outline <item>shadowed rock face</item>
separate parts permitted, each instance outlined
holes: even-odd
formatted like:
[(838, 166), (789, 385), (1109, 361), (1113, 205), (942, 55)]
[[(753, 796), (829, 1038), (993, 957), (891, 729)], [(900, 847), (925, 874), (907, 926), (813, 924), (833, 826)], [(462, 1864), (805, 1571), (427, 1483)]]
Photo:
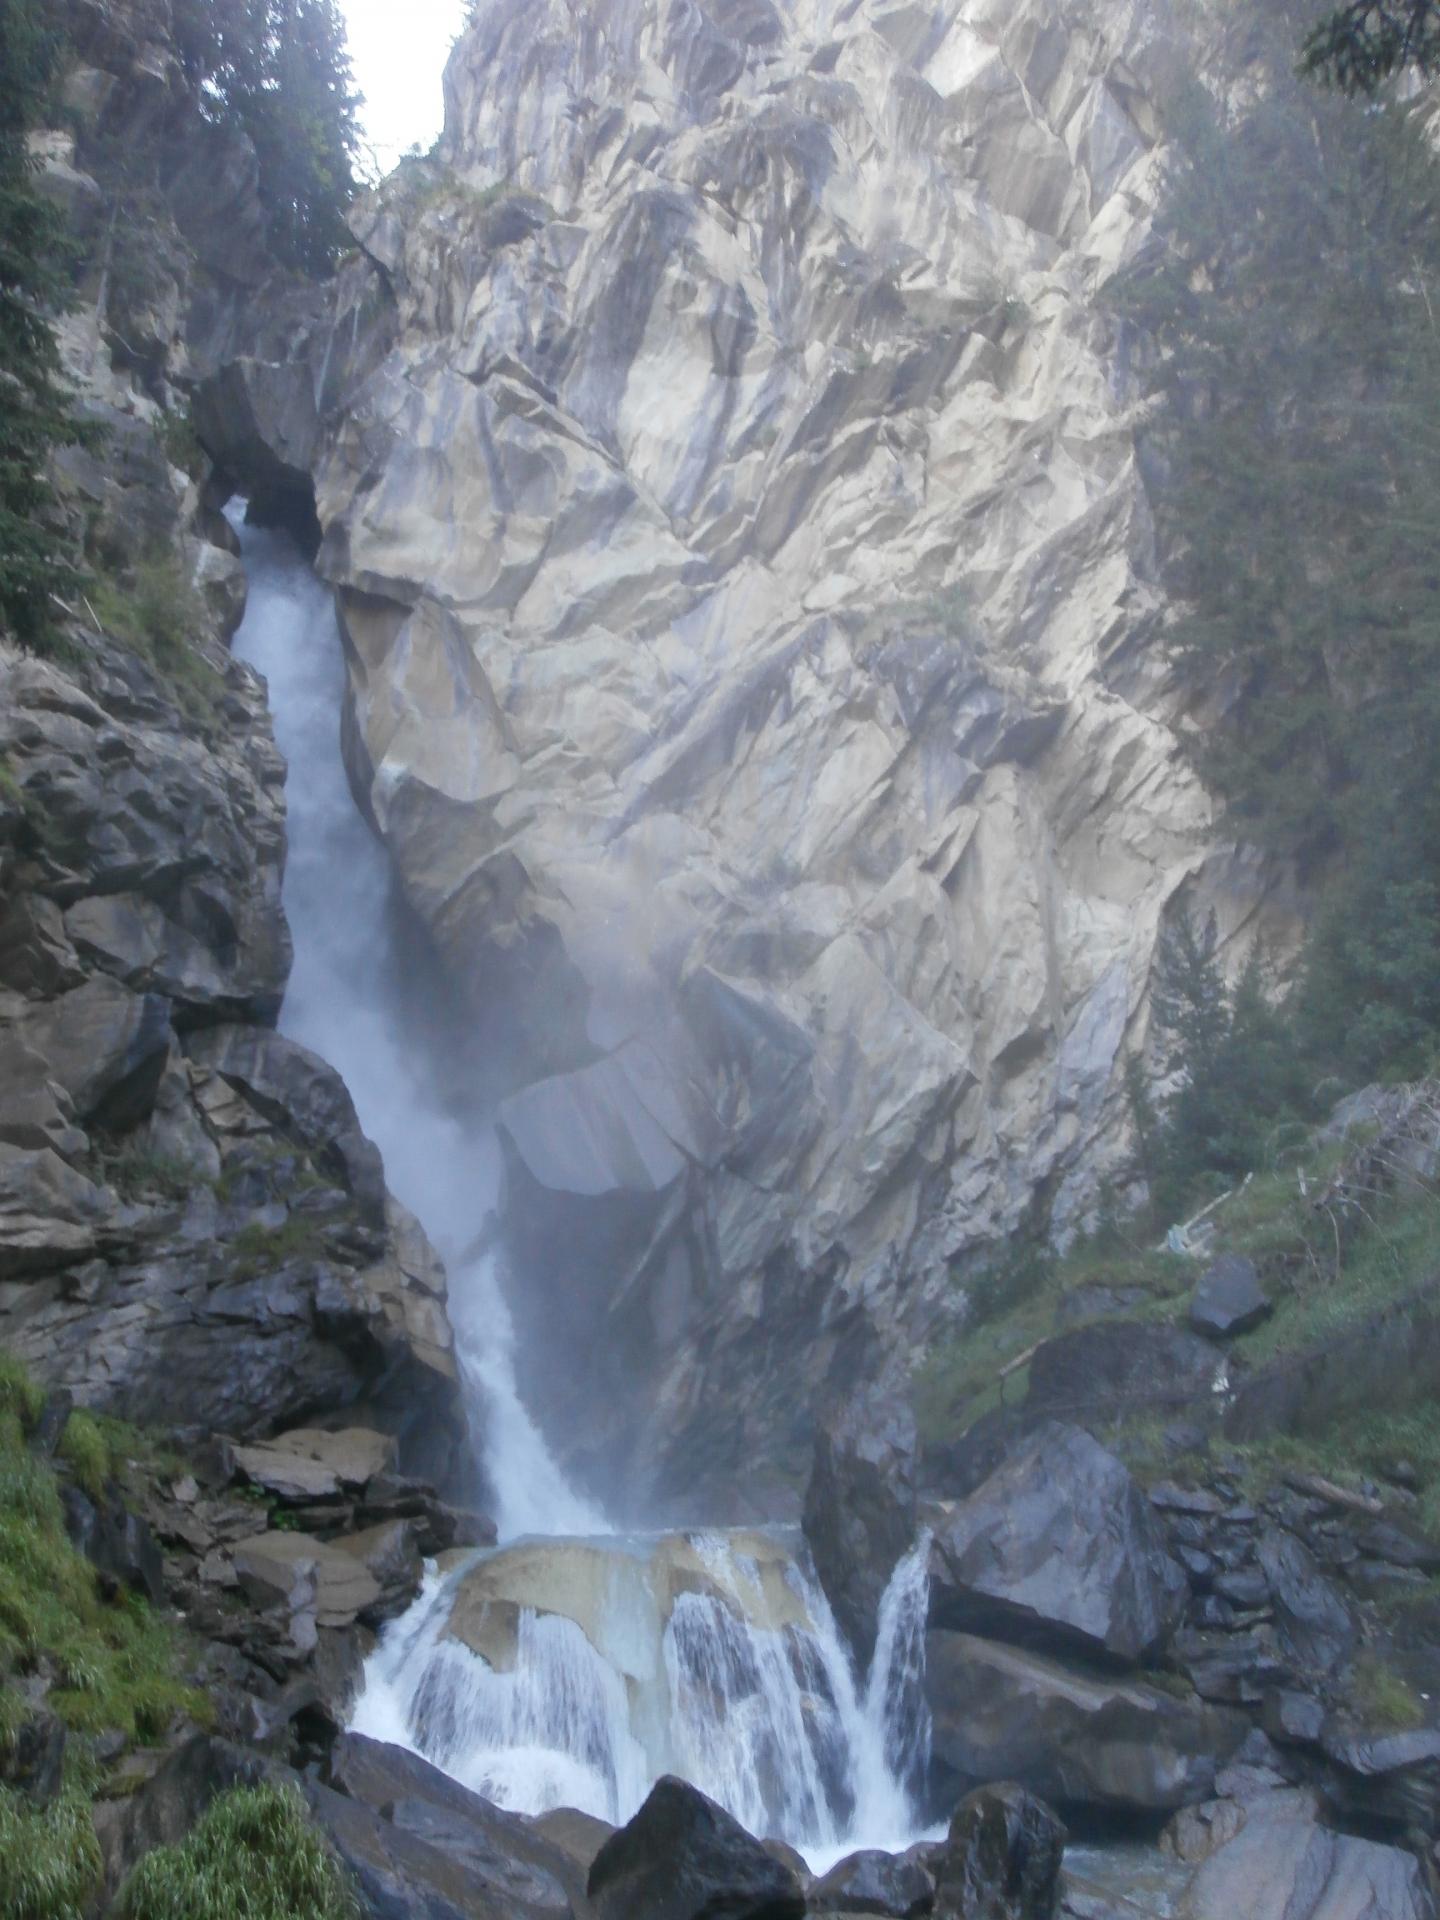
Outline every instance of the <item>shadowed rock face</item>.
[[(1232, 936), (1254, 908), (1255, 882), (1207, 842), (1212, 809), (1179, 755), (1152, 640), (1158, 614), (1123, 337), (1098, 297), (1144, 242), (1155, 167), (1153, 94), (1192, 58), (1157, 0), (1094, 9), (1070, 0), (975, 0), (937, 16), (874, 4), (707, 7), (615, 0), (584, 8), (481, 0), (450, 64), (440, 159), (410, 163), (353, 219), (394, 314), (319, 432), (320, 567), (340, 585), (351, 661), (351, 775), (454, 974), (480, 1005), (505, 1002), (522, 1081), (501, 1114), (512, 1170), (505, 1228), (530, 1396), (590, 1480), (643, 1506), (771, 1509), (796, 1498), (812, 1395), (907, 1351), (941, 1311), (948, 1269), (1046, 1190), (1062, 1223), (1083, 1213), (1125, 1132), (1121, 1061), (1141, 1026), (1159, 921), (1184, 884)], [(333, 374), (374, 305), (354, 274), (338, 287)]]

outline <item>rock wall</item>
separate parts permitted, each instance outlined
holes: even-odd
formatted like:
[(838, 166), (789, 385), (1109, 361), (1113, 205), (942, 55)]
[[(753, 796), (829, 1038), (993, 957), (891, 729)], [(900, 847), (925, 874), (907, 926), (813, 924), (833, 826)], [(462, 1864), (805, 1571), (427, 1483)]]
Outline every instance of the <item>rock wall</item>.
[[(396, 1204), (339, 1076), (275, 1030), (291, 959), (280, 893), (285, 853), (282, 761), (272, 739), (263, 681), (228, 653), (246, 594), (234, 536), (214, 508), (227, 486), (174, 438), (175, 414), (202, 373), (235, 363), (235, 342), (255, 338), (246, 303), (266, 313), (272, 343), (311, 297), (264, 256), (253, 150), (204, 122), (170, 42), (168, 6), (139, 0), (73, 0), (66, 19), (74, 60), (60, 89), (72, 131), (35, 135), (39, 186), (68, 209), (84, 263), (61, 342), (81, 410), (104, 431), (94, 445), (62, 451), (56, 479), (75, 545), (92, 572), (73, 607), (61, 602), (49, 658), (23, 653), (0, 636), (0, 1346), (81, 1404), (165, 1429), (247, 1437), (347, 1409), (400, 1438), (406, 1469), (448, 1476), (468, 1453), (442, 1268), (417, 1223)], [(120, 275), (117, 234), (147, 255), (147, 275)], [(280, 473), (252, 473), (284, 506)], [(222, 260), (212, 246), (220, 220), (229, 236)]]
[[(434, 158), (408, 162), (352, 220), (371, 267), (342, 287), (315, 366), (363, 348), (316, 428), (321, 567), (339, 586), (351, 654), (350, 756), (355, 787), (470, 1004), (506, 1010), (511, 1092), (500, 1113), (511, 1168), (504, 1232), (532, 1399), (585, 1478), (634, 1507), (771, 1509), (793, 1501), (814, 1394), (902, 1362), (955, 1297), (952, 1275), (1038, 1204), (1062, 1234), (1081, 1220), (1124, 1145), (1123, 1059), (1142, 1045), (1157, 929), (1179, 894), (1217, 910), (1227, 940), (1254, 914), (1258, 876), (1211, 838), (1212, 806), (1184, 762), (1155, 639), (1161, 625), (1126, 337), (1105, 290), (1145, 244), (1163, 93), (1195, 55), (1161, 0), (970, 0), (940, 9), (820, 0), (612, 0), (584, 9), (480, 3), (448, 66), (446, 132)], [(274, 370), (250, 369), (258, 412)]]

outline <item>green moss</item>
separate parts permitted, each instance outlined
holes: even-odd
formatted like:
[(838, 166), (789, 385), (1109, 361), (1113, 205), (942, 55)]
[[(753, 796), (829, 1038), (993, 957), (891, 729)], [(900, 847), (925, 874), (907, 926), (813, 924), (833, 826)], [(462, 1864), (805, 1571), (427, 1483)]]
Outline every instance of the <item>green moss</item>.
[(39, 1810), (9, 1790), (0, 1789), (0, 1912), (9, 1920), (84, 1920), (101, 1875), (102, 1863), (86, 1792), (76, 1783), (70, 1783), (51, 1806)]
[(1364, 1654), (1356, 1662), (1351, 1678), (1351, 1698), (1366, 1727), (1391, 1732), (1410, 1731), (1423, 1725), (1425, 1718), (1423, 1706), (1417, 1694), (1401, 1676), (1372, 1654)]
[(272, 1228), (253, 1223), (241, 1229), (229, 1244), (240, 1272), (248, 1277), (256, 1277), (275, 1270), (290, 1260), (318, 1256), (323, 1246), (322, 1225), (313, 1219), (291, 1216), (282, 1225)]
[(94, 1416), (82, 1409), (74, 1409), (68, 1417), (60, 1440), (59, 1453), (69, 1466), (78, 1484), (97, 1501), (102, 1497), (105, 1485), (111, 1474), (111, 1458), (106, 1438)]
[[(107, 1601), (101, 1594), (93, 1568), (66, 1538), (54, 1470), (27, 1448), (20, 1416), (10, 1407), (0, 1412), (0, 1674), (30, 1671), (43, 1662), (57, 1674), (48, 1702), (72, 1729), (83, 1732), (114, 1730), (143, 1741), (158, 1738), (179, 1713), (204, 1722), (210, 1715), (208, 1699), (178, 1678), (179, 1639), (170, 1625), (133, 1594)], [(111, 1458), (110, 1442), (100, 1422), (80, 1415), (94, 1430), (80, 1445), (89, 1466)], [(13, 1381), (18, 1371), (8, 1362), (4, 1374)]]
[(157, 1848), (142, 1859), (124, 1887), (117, 1909), (122, 1920), (350, 1920), (359, 1909), (342, 1869), (308, 1819), (303, 1802), (294, 1791), (267, 1786), (233, 1789), (218, 1799), (180, 1846)]
[(88, 597), (104, 631), (126, 644), (152, 667), (187, 715), (201, 727), (213, 723), (224, 687), (223, 679), (198, 650), (193, 637), (207, 628), (206, 612), (197, 592), (172, 557), (143, 560), (125, 580), (103, 573), (93, 578)]

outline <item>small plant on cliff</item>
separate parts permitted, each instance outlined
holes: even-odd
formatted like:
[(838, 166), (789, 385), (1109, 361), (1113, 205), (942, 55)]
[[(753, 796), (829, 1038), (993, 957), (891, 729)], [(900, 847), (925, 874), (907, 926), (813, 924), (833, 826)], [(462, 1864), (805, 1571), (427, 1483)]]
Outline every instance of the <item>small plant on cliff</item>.
[(138, 563), (125, 579), (102, 573), (93, 580), (89, 595), (94, 611), (106, 633), (130, 646), (162, 679), (188, 717), (203, 727), (214, 720), (223, 685), (221, 676), (200, 651), (195, 640), (207, 627), (206, 612), (197, 592), (172, 556), (156, 554)]
[(122, 1920), (352, 1920), (359, 1909), (343, 1871), (309, 1820), (299, 1794), (268, 1785), (234, 1788), (217, 1799), (181, 1845), (155, 1849), (141, 1860), (123, 1890), (118, 1909)]

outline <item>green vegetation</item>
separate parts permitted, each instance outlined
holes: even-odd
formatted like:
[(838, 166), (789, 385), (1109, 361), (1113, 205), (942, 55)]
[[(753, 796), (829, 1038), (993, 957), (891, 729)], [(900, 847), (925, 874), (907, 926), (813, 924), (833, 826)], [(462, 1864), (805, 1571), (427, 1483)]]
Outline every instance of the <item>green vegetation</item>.
[[(1411, 1178), (1377, 1183), (1367, 1169), (1371, 1146), (1364, 1142), (1347, 1153), (1335, 1144), (1293, 1150), (1285, 1166), (1253, 1175), (1214, 1208), (1211, 1254), (1236, 1253), (1254, 1260), (1275, 1307), (1271, 1316), (1238, 1340), (1237, 1351), (1251, 1370), (1335, 1341), (1382, 1309), (1432, 1283), (1440, 1267), (1440, 1197)], [(1148, 1218), (1096, 1234), (1059, 1259), (1029, 1242), (966, 1283), (971, 1320), (956, 1337), (933, 1346), (913, 1385), (917, 1423), (930, 1444), (956, 1435), (998, 1404), (1022, 1406), (1027, 1389), (1026, 1357), (1033, 1346), (1066, 1328), (1105, 1318), (1181, 1322), (1203, 1263), (1149, 1246), (1156, 1222)], [(1285, 1466), (1303, 1468), (1347, 1485), (1405, 1459), (1416, 1469), (1422, 1489), (1414, 1517), (1424, 1530), (1440, 1538), (1440, 1411), (1428, 1401), (1400, 1399), (1383, 1409), (1335, 1417), (1321, 1436), (1278, 1436), (1232, 1449), (1253, 1468), (1257, 1488)], [(1141, 1475), (1176, 1471), (1161, 1430), (1175, 1415), (1115, 1408), (1114, 1443)]]
[(83, 1409), (75, 1409), (68, 1416), (59, 1447), (60, 1456), (70, 1468), (76, 1482), (94, 1499), (100, 1499), (111, 1474), (111, 1461), (108, 1443), (96, 1418)]
[(1351, 93), (1373, 94), (1388, 78), (1411, 66), (1428, 76), (1440, 65), (1440, 9), (1435, 0), (1353, 0), (1324, 19), (1308, 34), (1302, 47), (1301, 70)]
[(273, 1271), (291, 1260), (317, 1257), (323, 1251), (323, 1228), (320, 1222), (307, 1217), (291, 1216), (280, 1226), (271, 1228), (256, 1224), (246, 1225), (233, 1238), (229, 1246), (237, 1261), (238, 1271), (252, 1278)]
[[(1262, 1121), (1284, 1118), (1299, 1087), (1421, 1074), (1440, 1053), (1440, 683), (1440, 572), (1433, 564), (1433, 529), (1440, 510), (1440, 168), (1418, 117), (1388, 98), (1360, 104), (1307, 86), (1294, 73), (1294, 48), (1307, 16), (1292, 0), (1248, 0), (1227, 17), (1226, 88), (1185, 90), (1169, 110), (1172, 150), (1158, 229), (1164, 244), (1124, 287), (1120, 306), (1147, 338), (1157, 412), (1147, 447), (1167, 581), (1183, 611), (1172, 632), (1176, 664), (1210, 717), (1194, 737), (1203, 772), (1225, 799), (1235, 835), (1287, 860), (1317, 901), (1313, 934), (1287, 995), (1285, 1031), (1258, 1021), (1264, 1062), (1250, 1066), (1241, 1101)], [(1230, 1066), (1254, 1050), (1257, 1004), (1283, 982), (1254, 982)], [(1255, 1153), (1223, 1115), (1222, 1178)]]
[(343, 217), (357, 187), (355, 169), (359, 148), (358, 110), (361, 100), (353, 85), (342, 9), (336, 0), (173, 0), (173, 30), (185, 69), (208, 115), (218, 124), (238, 126), (253, 142), (259, 163), (259, 191), (268, 219), (267, 241), (278, 259), (303, 271), (320, 276), (352, 243)]
[(224, 685), (222, 677), (197, 649), (194, 636), (204, 631), (208, 621), (198, 594), (173, 556), (153, 556), (139, 563), (124, 580), (105, 573), (94, 578), (88, 596), (102, 627), (112, 637), (126, 643), (154, 670), (189, 718), (202, 727), (213, 722)]
[(154, 1194), (173, 1200), (183, 1199), (206, 1177), (191, 1165), (138, 1144), (130, 1144), (113, 1151), (98, 1154), (98, 1176), (128, 1201)]
[(45, 105), (60, 60), (61, 42), (49, 0), (9, 0), (0, 11), (0, 625), (31, 647), (45, 646), (52, 631), (52, 595), (72, 589), (77, 577), (56, 524), (59, 507), (46, 470), (50, 450), (86, 436), (71, 410), (49, 313), (63, 303), (67, 291), (63, 263), (63, 226), (57, 214), (35, 191), (25, 135)]
[(118, 1910), (125, 1920), (349, 1920), (359, 1909), (342, 1870), (308, 1820), (303, 1802), (294, 1791), (265, 1786), (233, 1789), (216, 1800), (180, 1846), (157, 1848), (141, 1860), (122, 1893)]
[(85, 1920), (102, 1870), (100, 1850), (92, 1822), (89, 1798), (82, 1782), (71, 1779), (53, 1805), (40, 1810), (13, 1793), (0, 1788), (0, 1911), (10, 1920)]
[(1353, 1703), (1367, 1727), (1392, 1732), (1410, 1731), (1425, 1725), (1425, 1710), (1420, 1698), (1404, 1678), (1371, 1653), (1364, 1653), (1356, 1660), (1350, 1679), (1350, 1690)]
[[(0, 1744), (12, 1738), (22, 1716), (10, 1679), (41, 1668), (55, 1678), (46, 1702), (76, 1735), (115, 1731), (140, 1742), (159, 1739), (179, 1714), (206, 1723), (209, 1701), (178, 1677), (179, 1642), (172, 1628), (134, 1595), (104, 1599), (93, 1569), (65, 1538), (56, 1471), (29, 1449), (26, 1436), (43, 1407), (43, 1393), (14, 1358), (0, 1352)], [(62, 1792), (51, 1806), (39, 1810), (10, 1790), (0, 1788), (0, 1912), (17, 1920), (81, 1920), (101, 1870), (89, 1804), (102, 1781), (85, 1739), (68, 1744)], [(97, 1493), (110, 1474), (118, 1444), (128, 1430), (85, 1413), (71, 1412), (59, 1454), (86, 1490)]]

